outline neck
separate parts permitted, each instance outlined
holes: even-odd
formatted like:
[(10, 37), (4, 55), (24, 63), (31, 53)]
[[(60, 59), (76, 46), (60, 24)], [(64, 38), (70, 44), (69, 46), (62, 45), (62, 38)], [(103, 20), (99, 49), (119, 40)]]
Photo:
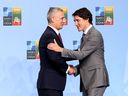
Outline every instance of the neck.
[(48, 25), (55, 28), (57, 30), (58, 30), (54, 24), (50, 23)]
[(88, 23), (87, 23), (85, 27), (85, 30), (92, 24)]

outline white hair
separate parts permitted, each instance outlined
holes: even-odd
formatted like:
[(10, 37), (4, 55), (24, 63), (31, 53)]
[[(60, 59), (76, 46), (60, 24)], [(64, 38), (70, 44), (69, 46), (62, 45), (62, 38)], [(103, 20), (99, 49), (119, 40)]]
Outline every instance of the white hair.
[(50, 19), (56, 15), (55, 13), (59, 11), (64, 12), (61, 8), (55, 7), (51, 7), (48, 12), (47, 15), (47, 19), (49, 24), (50, 23), (53, 21)]

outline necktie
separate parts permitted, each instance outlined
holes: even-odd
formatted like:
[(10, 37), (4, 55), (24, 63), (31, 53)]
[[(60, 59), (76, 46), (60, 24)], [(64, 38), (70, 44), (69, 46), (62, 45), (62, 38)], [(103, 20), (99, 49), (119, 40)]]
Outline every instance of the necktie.
[(60, 34), (58, 34), (58, 36), (63, 46), (63, 42)]
[(81, 44), (84, 40), (84, 38), (86, 34), (83, 33), (81, 40)]

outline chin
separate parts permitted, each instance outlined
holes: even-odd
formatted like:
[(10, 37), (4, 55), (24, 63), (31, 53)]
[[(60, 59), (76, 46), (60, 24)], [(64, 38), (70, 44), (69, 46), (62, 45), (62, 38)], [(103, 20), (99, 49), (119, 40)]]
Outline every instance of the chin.
[(83, 30), (79, 29), (77, 30), (80, 32)]
[(59, 28), (62, 29), (64, 27)]
[(81, 31), (81, 29), (77, 27), (78, 31)]

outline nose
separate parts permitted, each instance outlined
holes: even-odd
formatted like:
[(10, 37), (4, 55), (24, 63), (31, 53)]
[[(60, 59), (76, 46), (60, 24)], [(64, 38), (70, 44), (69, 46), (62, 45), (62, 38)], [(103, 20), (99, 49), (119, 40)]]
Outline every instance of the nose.
[(78, 22), (76, 20), (75, 23), (76, 27), (78, 24)]
[(67, 25), (67, 19), (65, 18), (63, 18), (63, 24), (66, 25)]

